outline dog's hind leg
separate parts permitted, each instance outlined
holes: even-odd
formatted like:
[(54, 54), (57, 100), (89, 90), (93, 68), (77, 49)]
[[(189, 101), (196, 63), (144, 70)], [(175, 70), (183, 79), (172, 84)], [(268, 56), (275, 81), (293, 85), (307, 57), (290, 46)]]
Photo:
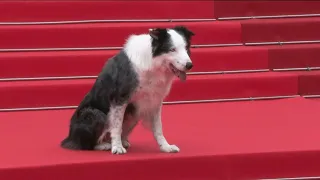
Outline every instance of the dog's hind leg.
[(71, 121), (69, 133), (68, 137), (61, 142), (61, 146), (68, 149), (89, 150), (93, 150), (96, 144), (97, 136), (102, 130), (106, 122), (106, 116), (104, 113), (97, 109), (89, 108), (83, 108), (74, 114)]
[(127, 108), (126, 109), (123, 122), (122, 133), (122, 143), (125, 148), (129, 148), (130, 146), (130, 144), (128, 138), (132, 131), (138, 123), (139, 119), (139, 118), (136, 111), (136, 107), (132, 104), (128, 104)]
[(110, 134), (107, 130), (103, 130), (101, 135), (99, 137), (97, 141), (97, 143), (95, 147), (94, 146), (94, 150), (103, 151), (107, 151), (111, 150), (111, 145)]
[[(131, 133), (134, 128), (137, 124), (139, 119), (137, 118), (139, 117), (132, 115), (134, 114), (126, 114), (124, 117), (122, 128), (122, 136), (121, 134), (122, 144), (125, 149), (126, 147), (126, 149), (130, 147), (130, 144), (128, 140), (128, 137)], [(95, 145), (95, 150), (106, 151), (111, 150), (111, 144), (110, 133), (106, 132), (108, 131), (103, 131), (105, 132), (99, 137), (96, 147)]]
[(111, 150), (111, 143), (109, 142), (104, 142), (100, 144), (97, 144), (94, 148), (94, 150), (103, 151), (107, 151)]
[[(138, 117), (131, 115), (125, 115), (123, 122), (122, 128), (122, 132), (121, 139), (123, 147), (127, 149), (128, 147), (129, 149), (130, 145), (128, 138), (134, 128), (137, 124), (139, 119), (138, 118)], [(95, 148), (95, 150), (98, 150), (107, 151), (111, 149), (111, 142), (109, 133), (106, 133), (99, 137), (98, 143)], [(107, 137), (104, 137), (105, 136)]]
[(129, 148), (130, 146), (130, 144), (128, 138), (132, 131), (138, 123), (139, 119), (138, 116), (132, 115), (127, 115), (125, 119), (124, 120), (122, 134), (122, 143), (125, 148)]

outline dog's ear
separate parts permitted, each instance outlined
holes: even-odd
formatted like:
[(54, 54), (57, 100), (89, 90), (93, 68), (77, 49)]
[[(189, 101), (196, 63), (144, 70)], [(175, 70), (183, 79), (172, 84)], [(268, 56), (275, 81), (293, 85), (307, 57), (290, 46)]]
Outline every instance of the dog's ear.
[(149, 29), (149, 34), (153, 39), (158, 40), (165, 38), (168, 34), (167, 31), (167, 29), (161, 28), (156, 28), (152, 29)]
[(184, 26), (175, 26), (173, 29), (178, 32), (184, 35), (185, 37), (190, 38), (196, 34), (194, 33), (190, 30)]

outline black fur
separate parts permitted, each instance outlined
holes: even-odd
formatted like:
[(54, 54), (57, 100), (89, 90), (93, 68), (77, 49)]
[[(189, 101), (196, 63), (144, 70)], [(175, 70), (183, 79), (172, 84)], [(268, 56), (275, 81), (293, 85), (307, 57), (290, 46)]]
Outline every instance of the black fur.
[(187, 44), (187, 50), (190, 57), (190, 51), (191, 41), (191, 37), (195, 35), (194, 33), (185, 27), (183, 26), (174, 26), (176, 27), (172, 28), (184, 37)]
[[(98, 138), (101, 134), (107, 120), (107, 115), (110, 108), (110, 103), (112, 103), (120, 105), (128, 101), (138, 85), (137, 75), (133, 68), (131, 63), (126, 54), (121, 50), (117, 55), (108, 60), (104, 66), (101, 72), (98, 76), (92, 88), (82, 101), (74, 113), (71, 119), (69, 133), (68, 137), (61, 142), (61, 146), (68, 149), (89, 150), (93, 150)], [(126, 110), (126, 113), (134, 113), (135, 109), (134, 104), (129, 104)]]
[(160, 55), (164, 53), (168, 53), (170, 50), (172, 46), (170, 39), (170, 34), (168, 34), (167, 29), (163, 28), (155, 28), (149, 33), (152, 38), (152, 50), (153, 57), (159, 56)]

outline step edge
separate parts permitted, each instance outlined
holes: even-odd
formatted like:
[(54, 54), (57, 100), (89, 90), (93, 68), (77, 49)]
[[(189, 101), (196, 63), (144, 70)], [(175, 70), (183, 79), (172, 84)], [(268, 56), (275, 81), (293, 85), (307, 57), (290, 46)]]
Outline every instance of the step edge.
[[(237, 43), (217, 44), (205, 44), (191, 45), (191, 48), (201, 48), (220, 47), (224, 47), (243, 46), (243, 47), (250, 46), (258, 46), (262, 47), (266, 45), (280, 45), (301, 44), (316, 44), (320, 43), (320, 40), (307, 40), (305, 41), (286, 41), (280, 42), (282, 41), (274, 42), (275, 41), (267, 42), (257, 42)], [(118, 47), (114, 46), (116, 47), (81, 47), (77, 48), (73, 47), (69, 48), (22, 48), (2, 48), (0, 49), (0, 53), (3, 52), (33, 52), (37, 51), (41, 52), (48, 51), (82, 51), (103, 50), (120, 50), (124, 47)]]
[(242, 16), (226, 17), (222, 17), (216, 19), (218, 20), (239, 20), (256, 19), (272, 19), (289, 18), (294, 18), (311, 17), (320, 17), (320, 13), (315, 13), (317, 14), (295, 14), (279, 15), (273, 15), (257, 16)]
[[(93, 79), (97, 78), (97, 75), (89, 76), (84, 76), (78, 75), (80, 76), (60, 76), (38, 77), (32, 77), (14, 78), (0, 78), (0, 82), (4, 82), (23, 81), (28, 81), (47, 80), (65, 80), (78, 79), (76, 80), (85, 79)], [(187, 75), (206, 75), (223, 74), (227, 74), (246, 73), (252, 73), (267, 72), (270, 70), (268, 69), (254, 69), (252, 70), (242, 70), (224, 71), (217, 71), (199, 72), (188, 72)]]
[(218, 19), (212, 18), (189, 18), (185, 19), (107, 19), (79, 20), (75, 20), (55, 21), (31, 21), (21, 22), (23, 21), (15, 22), (0, 22), (0, 26), (3, 25), (51, 25), (70, 24), (78, 24), (97, 23), (127, 23), (125, 22), (131, 23), (136, 22), (134, 23), (145, 22), (202, 22), (215, 21)]
[[(201, 100), (181, 101), (167, 101), (162, 104), (167, 105), (173, 105), (182, 104), (201, 103), (206, 103), (225, 102), (245, 101), (264, 100), (269, 100), (282, 99), (293, 98), (302, 97), (299, 95), (288, 95), (286, 96), (277, 96), (257, 97), (253, 97), (239, 98), (221, 99)], [(76, 109), (77, 107), (78, 106), (74, 106), (70, 105), (71, 106), (62, 106), (42, 107), (38, 107), (18, 108), (6, 108), (0, 109), (0, 112), (8, 112), (25, 111), (29, 111), (48, 110), (55, 110), (72, 109)]]
[[(315, 47), (320, 48), (320, 40), (316, 40), (312, 41), (298, 41), (276, 42), (266, 42), (246, 43), (224, 44), (209, 44), (191, 45), (191, 50), (195, 51), (200, 50), (205, 50), (209, 51), (214, 50), (219, 50), (223, 49), (230, 48), (230, 50), (235, 47), (240, 47), (244, 49), (236, 49), (239, 50), (245, 50), (250, 49), (257, 50), (261, 50), (261, 48), (272, 49), (270, 50), (277, 49), (299, 49), (298, 46), (289, 46), (292, 45), (300, 45), (304, 49), (313, 48)], [(100, 53), (105, 52), (102, 54), (118, 52), (124, 47), (85, 47), (83, 48), (33, 48), (27, 49), (29, 48), (7, 49), (0, 49), (0, 53), (6, 54), (13, 53), (11, 54), (27, 52), (42, 53), (62, 53), (66, 52), (68, 53), (87, 52)], [(69, 55), (74, 55), (73, 53)]]

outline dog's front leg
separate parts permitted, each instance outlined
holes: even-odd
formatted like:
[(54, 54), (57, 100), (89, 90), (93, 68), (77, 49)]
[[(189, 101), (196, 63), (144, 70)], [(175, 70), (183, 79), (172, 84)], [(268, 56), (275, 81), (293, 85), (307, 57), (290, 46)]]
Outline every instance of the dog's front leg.
[(122, 127), (125, 109), (126, 109), (126, 105), (119, 105), (115, 106), (111, 106), (110, 108), (109, 121), (109, 126), (111, 142), (111, 152), (114, 154), (122, 154), (126, 153), (126, 149), (123, 147), (121, 137), (122, 131)]
[(178, 152), (181, 150), (175, 145), (170, 145), (167, 141), (163, 134), (161, 117), (161, 113), (162, 105), (160, 105), (154, 113), (153, 112), (150, 118), (152, 127), (152, 129), (154, 137), (157, 142), (159, 146), (161, 151), (164, 152), (171, 153)]

